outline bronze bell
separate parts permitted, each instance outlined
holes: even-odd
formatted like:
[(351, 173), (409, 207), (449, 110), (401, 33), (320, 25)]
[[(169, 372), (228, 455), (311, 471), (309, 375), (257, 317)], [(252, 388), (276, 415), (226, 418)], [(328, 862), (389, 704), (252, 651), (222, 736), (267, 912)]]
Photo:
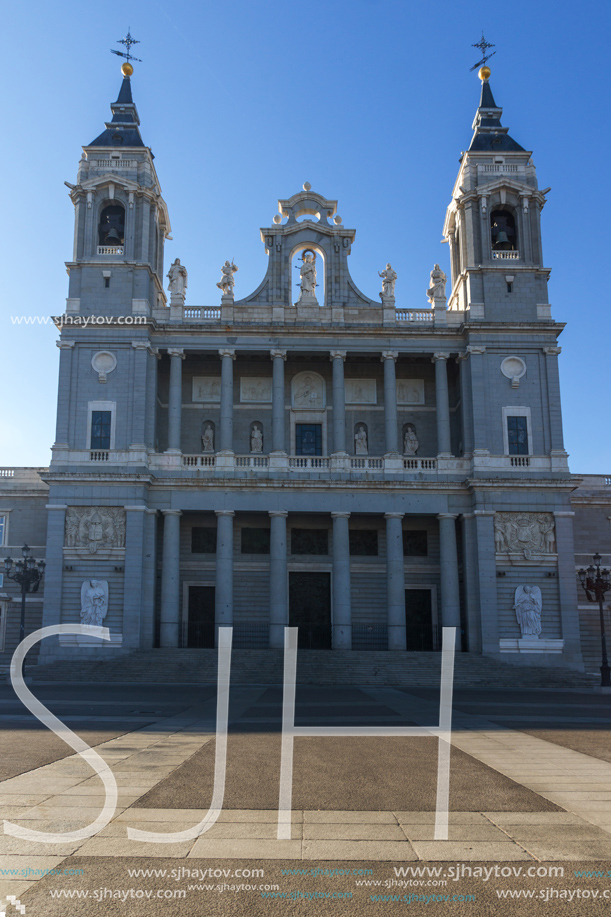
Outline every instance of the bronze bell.
[(121, 238), (116, 228), (111, 228), (106, 237), (105, 242), (107, 244), (114, 245), (118, 245), (122, 244)]
[(498, 233), (496, 237), (495, 244), (503, 244), (509, 242), (508, 236), (506, 232), (501, 230)]

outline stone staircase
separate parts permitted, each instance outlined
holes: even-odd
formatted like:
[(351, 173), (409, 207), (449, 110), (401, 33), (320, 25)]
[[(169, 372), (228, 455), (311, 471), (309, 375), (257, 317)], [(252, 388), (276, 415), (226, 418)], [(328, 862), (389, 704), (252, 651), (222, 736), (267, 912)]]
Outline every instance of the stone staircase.
[[(111, 661), (82, 662), (70, 661), (28, 667), (28, 674), (36, 682), (153, 683), (216, 684), (217, 656), (216, 650), (196, 649), (154, 649), (121, 656)], [(439, 686), (441, 657), (438, 652), (346, 651), (300, 650), (298, 654), (297, 683), (323, 685), (372, 685)], [(544, 687), (561, 689), (590, 688), (597, 684), (597, 677), (562, 669), (538, 667), (519, 667), (480, 656), (457, 654), (455, 661), (455, 684), (466, 686), (511, 687)], [(238, 650), (232, 652), (232, 684), (283, 684), (283, 652), (279, 650)]]

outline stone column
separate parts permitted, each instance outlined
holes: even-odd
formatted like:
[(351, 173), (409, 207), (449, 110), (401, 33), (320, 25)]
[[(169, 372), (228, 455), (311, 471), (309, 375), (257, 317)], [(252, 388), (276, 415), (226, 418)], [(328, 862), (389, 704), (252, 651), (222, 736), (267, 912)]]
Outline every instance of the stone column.
[(384, 402), (385, 424), (385, 448), (386, 454), (398, 454), (398, 432), (397, 409), (396, 379), (395, 364), (398, 357), (398, 351), (387, 351), (382, 353), (381, 357), (384, 367)]
[(333, 523), (333, 648), (352, 650), (351, 595), (350, 560), (349, 541), (349, 521), (350, 513), (344, 512), (331, 512)]
[(143, 593), (142, 598), (143, 612), (141, 632), (141, 647), (148, 650), (154, 646), (155, 630), (155, 609), (156, 577), (157, 511), (153, 509), (147, 509), (145, 514), (144, 527)]
[[(69, 449), (71, 406), (72, 366), (72, 353), (75, 346), (74, 342), (60, 340), (55, 342), (60, 351), (60, 358), (57, 411), (56, 430), (56, 441), (53, 448), (60, 449)], [(87, 443), (85, 448), (89, 449), (91, 443)]]
[(180, 577), (180, 521), (181, 511), (174, 509), (166, 509), (162, 510), (164, 517), (162, 569), (161, 596), (160, 637), (160, 646), (165, 647), (178, 647), (180, 643), (179, 601)]
[(481, 654), (481, 629), (479, 605), (479, 597), (477, 567), (477, 550), (475, 517), (473, 513), (466, 513), (461, 516), (462, 528), (463, 560), (464, 590), (466, 607), (467, 635), (468, 652)]
[[(548, 346), (543, 348), (545, 355), (545, 360), (547, 380), (547, 393), (550, 429), (551, 454), (566, 456), (564, 448), (559, 376), (558, 357), (561, 352), (561, 346)], [(534, 452), (532, 443), (530, 452)]]
[(221, 360), (221, 393), (220, 416), (220, 453), (233, 455), (233, 362), (236, 356), (235, 349), (220, 349), (219, 353)]
[(558, 572), (559, 605), (562, 633), (565, 642), (564, 649), (564, 658), (572, 667), (581, 668), (582, 662), (578, 606), (579, 601), (575, 571), (575, 558), (573, 528), (574, 511), (555, 511), (554, 515), (555, 519), (555, 531)]
[(346, 356), (346, 351), (330, 351), (330, 358), (332, 362), (333, 380), (333, 455), (346, 455), (346, 434), (345, 401), (344, 364)]
[(434, 353), (432, 360), (435, 366), (436, 400), (437, 442), (437, 451), (438, 457), (451, 457), (450, 415), (448, 386), (447, 367), (448, 353)]
[(461, 424), (462, 452), (464, 456), (471, 456), (473, 448), (473, 408), (469, 380), (470, 365), (469, 365), (468, 354), (461, 354), (457, 357), (457, 361), (459, 368), (459, 372), (461, 407)]
[(147, 509), (144, 505), (131, 506), (125, 506), (126, 516), (125, 548), (123, 602), (122, 647), (133, 650), (140, 648), (143, 613), (144, 531)]
[[(42, 625), (46, 627), (63, 623), (61, 619), (63, 576), (63, 567), (64, 563), (63, 552), (65, 537), (65, 524), (67, 505), (63, 504), (49, 504), (45, 507), (48, 513), (47, 518), (47, 531), (45, 556), (46, 566), (43, 582), (44, 591)], [(40, 645), (40, 661), (51, 661), (59, 645), (59, 636), (53, 636), (42, 641)]]
[(181, 423), (182, 401), (182, 362), (185, 357), (184, 350), (177, 348), (168, 348), (168, 353), (170, 357), (170, 376), (168, 406), (168, 445), (166, 453), (181, 454)]
[(403, 513), (385, 513), (386, 524), (387, 560), (386, 566), (387, 580), (387, 602), (388, 650), (406, 650), (405, 591), (405, 581), (402, 524)]
[(487, 400), (484, 374), (483, 357), (486, 350), (485, 346), (479, 345), (467, 345), (467, 351), (469, 355), (471, 384), (471, 399), (473, 415), (473, 455), (485, 456), (489, 455), (487, 431), (487, 425), (486, 408)]
[(149, 353), (149, 344), (145, 341), (132, 341), (134, 369), (132, 383), (132, 395), (130, 402), (132, 406), (131, 421), (131, 429), (128, 434), (129, 450), (142, 452), (146, 451), (146, 436), (147, 414), (149, 392), (147, 384)]
[(289, 624), (288, 607), (287, 557), (287, 523), (288, 511), (270, 511), (271, 530), (270, 535), (270, 647), (282, 649), (284, 645), (284, 628)]
[(154, 348), (149, 348), (148, 353), (147, 380), (146, 414), (145, 429), (145, 442), (148, 450), (152, 452), (157, 451), (157, 406), (158, 384), (158, 365), (160, 357), (159, 351)]
[(439, 523), (440, 553), (441, 599), (442, 627), (456, 627), (456, 649), (460, 651), (461, 647), (461, 633), (460, 600), (457, 549), (455, 521), (458, 514), (442, 513), (437, 516)]
[(479, 604), (481, 620), (482, 650), (483, 654), (498, 654), (499, 648), (498, 604), (496, 574), (496, 558), (494, 532), (494, 511), (475, 509), (474, 514), (476, 525)]
[(217, 518), (216, 568), (215, 581), (215, 619), (216, 627), (233, 625), (233, 522), (234, 512), (226, 510), (215, 511)]
[(271, 350), (270, 353), (273, 363), (272, 400), (272, 452), (285, 454), (285, 394), (284, 365), (287, 355), (287, 350)]

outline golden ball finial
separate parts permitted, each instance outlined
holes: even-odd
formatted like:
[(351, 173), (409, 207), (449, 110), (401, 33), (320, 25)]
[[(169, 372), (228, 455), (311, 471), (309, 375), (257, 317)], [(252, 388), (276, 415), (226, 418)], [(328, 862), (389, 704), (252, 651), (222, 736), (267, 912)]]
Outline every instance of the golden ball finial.
[(128, 62), (124, 62), (121, 67), (121, 71), (124, 77), (131, 77), (134, 71), (133, 66)]
[(488, 81), (491, 75), (491, 71), (489, 67), (483, 65), (478, 72), (478, 75), (481, 81)]

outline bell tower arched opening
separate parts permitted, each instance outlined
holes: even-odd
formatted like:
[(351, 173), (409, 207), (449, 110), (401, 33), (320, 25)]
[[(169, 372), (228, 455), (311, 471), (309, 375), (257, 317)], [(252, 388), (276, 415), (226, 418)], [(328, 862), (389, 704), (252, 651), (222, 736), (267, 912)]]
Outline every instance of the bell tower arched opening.
[(123, 246), (125, 241), (125, 210), (121, 203), (114, 203), (105, 205), (100, 214), (100, 219), (98, 227), (98, 246), (113, 247)]
[(518, 249), (515, 222), (513, 214), (508, 210), (493, 210), (490, 215), (491, 239), (492, 251), (514, 251)]

